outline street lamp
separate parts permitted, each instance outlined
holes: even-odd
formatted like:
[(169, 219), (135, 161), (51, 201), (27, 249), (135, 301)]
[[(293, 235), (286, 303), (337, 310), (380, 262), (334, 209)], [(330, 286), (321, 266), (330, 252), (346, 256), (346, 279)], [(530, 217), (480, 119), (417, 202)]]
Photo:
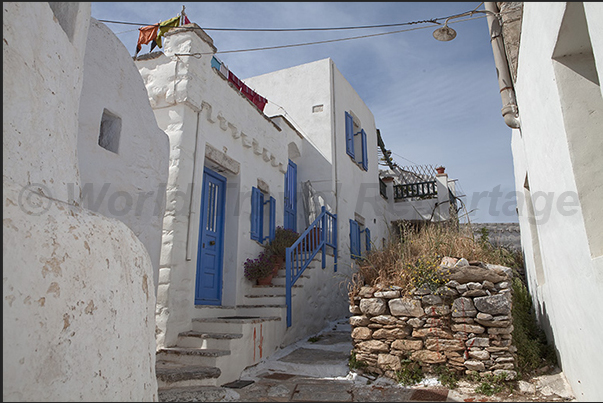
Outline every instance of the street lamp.
[(441, 41), (448, 41), (453, 40), (456, 36), (456, 31), (447, 26), (448, 20), (465, 16), (470, 16), (476, 13), (483, 13), (487, 15), (491, 42), (503, 106), (501, 112), (505, 122), (510, 127), (516, 129), (520, 128), (519, 114), (513, 87), (513, 83), (510, 76), (509, 67), (505, 51), (500, 20), (500, 14), (496, 3), (492, 2), (485, 2), (485, 10), (476, 10), (449, 17), (445, 20), (443, 27), (437, 29), (432, 33), (435, 39)]

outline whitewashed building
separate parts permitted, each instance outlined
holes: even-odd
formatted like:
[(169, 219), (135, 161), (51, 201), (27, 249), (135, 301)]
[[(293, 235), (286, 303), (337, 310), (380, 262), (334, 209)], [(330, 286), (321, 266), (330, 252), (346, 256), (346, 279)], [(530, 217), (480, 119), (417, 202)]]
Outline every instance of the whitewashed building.
[[(160, 266), (157, 307), (158, 382), (160, 388), (190, 385), (220, 385), (238, 379), (243, 369), (261, 361), (278, 349), (320, 331), (328, 323), (349, 314), (347, 286), (355, 269), (355, 257), (389, 239), (391, 221), (402, 218), (394, 203), (393, 185), (380, 185), (375, 121), (372, 113), (329, 58), (242, 81), (217, 58), (213, 40), (194, 22), (171, 30), (164, 36), (162, 51), (138, 56), (136, 63), (143, 78), (158, 124), (170, 137), (170, 167)], [(291, 247), (287, 264), (270, 286), (260, 286), (244, 278), (244, 262), (257, 256), (278, 226), (299, 232), (301, 246)], [(320, 233), (321, 244), (306, 248), (314, 230)], [(437, 176), (446, 189), (440, 193), (448, 197), (447, 174)]]
[[(486, 3), (486, 9), (497, 12), (499, 6), (504, 12), (502, 31), (505, 44), (497, 55), (498, 43), (494, 43), (495, 60), (501, 77), (508, 77), (505, 91), (514, 91), (505, 103), (517, 112), (508, 123), (512, 129), (512, 146), (522, 246), (525, 256), (527, 278), (536, 313), (550, 343), (554, 344), (561, 368), (568, 380), (578, 401), (600, 401), (603, 397), (600, 385), (603, 368), (603, 353), (600, 347), (603, 324), (600, 308), (603, 304), (603, 102), (601, 87), (603, 80), (603, 5), (595, 2), (528, 2), (520, 3)], [(501, 35), (496, 21), (490, 20), (494, 42)]]
[[(162, 219), (165, 206), (162, 185), (167, 182), (168, 138), (156, 124), (141, 77), (126, 49), (109, 29), (90, 17), (90, 3), (3, 2), (3, 401), (157, 401), (155, 321), (155, 277), (158, 270)], [(140, 193), (157, 192), (148, 204), (132, 205)], [(104, 194), (100, 192), (105, 183), (109, 185)]]

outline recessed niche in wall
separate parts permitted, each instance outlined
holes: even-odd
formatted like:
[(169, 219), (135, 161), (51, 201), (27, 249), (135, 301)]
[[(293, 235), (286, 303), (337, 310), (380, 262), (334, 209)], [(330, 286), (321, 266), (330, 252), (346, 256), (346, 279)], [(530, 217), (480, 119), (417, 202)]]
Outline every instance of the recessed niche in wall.
[(59, 24), (67, 35), (70, 41), (72, 42), (74, 37), (80, 4), (76, 2), (48, 2), (50, 7)]
[(324, 108), (323, 104), (319, 104), (321, 105), (315, 105), (312, 107), (312, 111), (313, 113), (322, 112)]
[(121, 118), (105, 109), (104, 109), (101, 121), (100, 131), (98, 143), (100, 146), (114, 153), (118, 153), (119, 144), (121, 128)]
[(600, 132), (603, 125), (603, 100), (599, 79), (600, 75), (593, 50), (583, 3), (579, 2), (575, 3), (571, 2), (567, 4), (553, 56), (553, 66), (561, 104), (561, 108), (577, 192), (591, 255), (593, 259), (603, 256), (603, 217), (601, 213), (601, 201), (603, 197), (603, 187), (595, 185), (594, 178), (600, 178), (603, 171), (603, 160), (600, 153), (603, 148), (603, 137)]

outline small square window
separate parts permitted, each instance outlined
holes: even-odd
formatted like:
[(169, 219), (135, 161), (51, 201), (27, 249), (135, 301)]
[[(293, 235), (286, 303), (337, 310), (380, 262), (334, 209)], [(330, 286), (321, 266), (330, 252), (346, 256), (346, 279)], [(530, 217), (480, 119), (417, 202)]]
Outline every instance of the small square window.
[(106, 109), (104, 109), (101, 121), (100, 131), (98, 143), (100, 146), (114, 153), (118, 153), (119, 144), (121, 128), (121, 118), (110, 112)]
[(319, 105), (315, 105), (312, 107), (312, 111), (313, 113), (322, 112), (324, 108), (322, 103)]

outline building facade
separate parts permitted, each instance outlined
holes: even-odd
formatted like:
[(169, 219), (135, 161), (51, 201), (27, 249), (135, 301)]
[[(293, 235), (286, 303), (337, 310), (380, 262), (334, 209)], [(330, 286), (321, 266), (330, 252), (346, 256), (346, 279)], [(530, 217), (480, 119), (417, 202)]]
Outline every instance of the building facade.
[[(373, 114), (329, 58), (256, 77), (241, 80), (218, 59), (213, 40), (195, 23), (172, 29), (164, 37), (163, 50), (136, 57), (158, 124), (170, 137), (170, 167), (158, 289), (157, 316), (158, 372), (159, 388), (190, 384), (221, 384), (238, 379), (242, 370), (285, 346), (317, 332), (332, 321), (348, 314), (347, 286), (356, 270), (356, 259), (369, 249), (382, 246), (390, 236), (391, 222), (404, 216), (394, 199), (392, 184), (381, 187), (377, 150), (377, 132)], [(304, 244), (293, 248), (284, 268), (270, 286), (260, 286), (244, 277), (244, 261), (256, 258), (277, 227), (290, 228), (309, 240), (310, 231), (320, 231), (324, 247), (304, 249)], [(212, 369), (206, 379), (195, 379), (193, 364)], [(442, 195), (448, 197), (447, 174), (437, 176)], [(167, 380), (176, 367), (182, 377), (177, 383)]]
[(600, 84), (603, 78), (603, 32), (600, 21), (603, 16), (603, 7), (598, 3), (583, 2), (527, 3), (497, 3), (501, 11), (506, 11), (502, 27), (509, 71), (517, 103), (519, 126), (512, 129), (512, 147), (522, 247), (524, 251), (527, 277), (536, 313), (550, 343), (555, 346), (560, 365), (578, 401), (597, 401), (602, 397), (599, 385), (603, 354), (598, 344), (603, 330), (598, 307), (603, 303), (603, 221), (601, 202), (603, 195), (603, 161), (600, 154), (603, 149), (603, 98)]

